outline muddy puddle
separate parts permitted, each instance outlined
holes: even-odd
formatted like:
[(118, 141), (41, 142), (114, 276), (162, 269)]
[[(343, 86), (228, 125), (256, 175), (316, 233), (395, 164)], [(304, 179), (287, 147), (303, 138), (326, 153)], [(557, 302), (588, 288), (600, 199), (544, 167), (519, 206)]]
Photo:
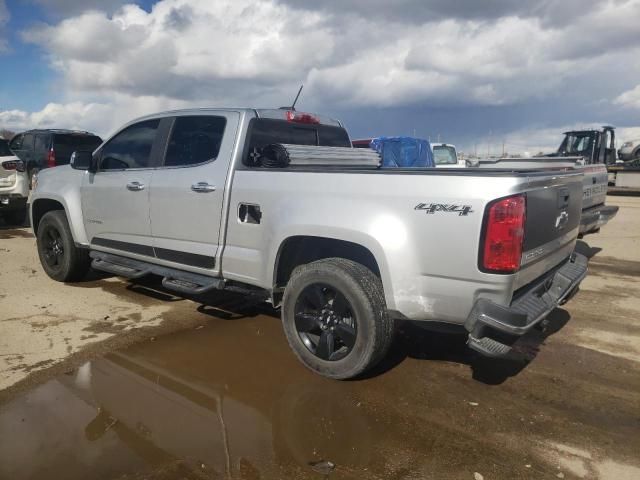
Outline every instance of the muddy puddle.
[[(199, 328), (157, 338), (95, 359), (0, 406), (0, 479), (159, 479), (382, 478), (387, 479), (624, 478), (625, 472), (635, 475), (640, 449), (640, 370), (636, 364), (557, 341), (543, 347), (534, 362), (509, 367), (476, 363), (464, 346), (464, 338), (454, 335), (426, 336), (419, 330), (403, 330), (386, 364), (368, 378), (346, 382), (329, 381), (307, 371), (290, 352), (276, 317), (263, 314), (251, 317), (215, 318)], [(601, 476), (599, 467), (614, 465), (614, 476)], [(566, 324), (567, 313), (556, 320)]]

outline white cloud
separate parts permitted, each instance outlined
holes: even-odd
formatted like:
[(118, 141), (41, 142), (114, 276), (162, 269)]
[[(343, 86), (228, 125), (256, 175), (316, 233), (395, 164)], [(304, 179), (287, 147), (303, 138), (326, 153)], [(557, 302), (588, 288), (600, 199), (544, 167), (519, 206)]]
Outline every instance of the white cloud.
[(0, 111), (0, 126), (7, 129), (17, 131), (33, 128), (63, 128), (89, 130), (104, 137), (125, 123), (135, 118), (157, 110), (164, 110), (188, 107), (184, 102), (168, 99), (161, 99), (154, 97), (132, 97), (117, 95), (108, 103), (81, 102), (57, 103), (49, 103), (42, 110), (34, 112), (28, 112), (20, 110), (12, 110)]
[(599, 67), (596, 59), (609, 40), (619, 48), (640, 53), (640, 30), (628, 19), (640, 17), (640, 1), (634, 0), (621, 4), (605, 3), (570, 21), (564, 29), (545, 27), (537, 17), (503, 17), (490, 21), (447, 19), (416, 24), (393, 22), (374, 16), (344, 19), (324, 10), (298, 10), (271, 0), (162, 0), (149, 12), (128, 4), (111, 16), (99, 11), (89, 11), (48, 27), (33, 29), (23, 36), (46, 49), (72, 91), (160, 96), (189, 100), (198, 98), (230, 103), (288, 98), (302, 80), (307, 83), (306, 97), (318, 96), (318, 105), (337, 102), (358, 105), (384, 105), (420, 102), (501, 105), (555, 93), (571, 79), (577, 79)]
[(640, 84), (634, 88), (623, 93), (617, 97), (614, 101), (615, 104), (627, 107), (635, 108), (640, 109)]
[[(640, 53), (640, 33), (636, 19), (640, 17), (640, 0), (593, 1), (586, 5), (583, 0), (547, 0), (535, 7), (511, 0), (495, 0), (479, 8), (476, 2), (402, 0), (401, 14), (391, 12), (385, 2), (376, 1), (374, 12), (369, 1), (357, 0), (340, 9), (342, 2), (322, 3), (266, 0), (161, 0), (148, 12), (133, 4), (116, 8), (122, 1), (108, 1), (105, 14), (99, 1), (54, 0), (32, 0), (75, 14), (50, 25), (41, 25), (24, 33), (22, 38), (43, 48), (52, 66), (60, 73), (64, 102), (48, 105), (40, 112), (20, 116), (13, 112), (0, 112), (0, 118), (20, 119), (26, 127), (53, 119), (57, 126), (77, 126), (104, 132), (135, 116), (171, 106), (216, 105), (278, 106), (290, 102), (300, 83), (306, 84), (300, 107), (322, 111), (341, 108), (429, 105), (437, 107), (527, 105), (542, 99), (569, 97), (581, 89), (587, 91), (610, 73), (613, 53), (619, 65), (634, 65)], [(606, 108), (615, 94), (605, 84), (598, 93)], [(617, 75), (617, 93), (637, 83), (637, 76), (625, 83)], [(620, 95), (615, 104), (626, 105), (631, 92)], [(630, 66), (626, 74), (631, 77), (640, 71)]]

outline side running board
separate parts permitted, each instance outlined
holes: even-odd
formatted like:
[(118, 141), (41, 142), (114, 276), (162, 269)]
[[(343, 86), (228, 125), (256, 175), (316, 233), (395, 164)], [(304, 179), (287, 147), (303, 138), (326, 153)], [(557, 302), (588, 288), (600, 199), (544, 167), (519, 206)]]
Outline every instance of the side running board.
[(149, 274), (154, 274), (164, 277), (161, 284), (166, 288), (184, 294), (201, 294), (214, 289), (224, 289), (226, 282), (222, 279), (183, 271), (111, 254), (91, 250), (90, 256), (93, 260), (91, 266), (95, 269), (132, 279), (140, 278)]

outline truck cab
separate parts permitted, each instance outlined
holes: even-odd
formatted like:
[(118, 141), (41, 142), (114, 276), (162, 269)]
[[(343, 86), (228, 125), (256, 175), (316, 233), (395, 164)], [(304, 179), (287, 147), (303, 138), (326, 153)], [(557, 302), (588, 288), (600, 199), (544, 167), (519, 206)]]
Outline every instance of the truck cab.
[(189, 296), (224, 289), (256, 295), (280, 308), (285, 336), (295, 355), (312, 371), (334, 379), (354, 378), (381, 361), (392, 343), (395, 320), (446, 323), (468, 333), (468, 347), (490, 357), (508, 356), (514, 342), (574, 293), (586, 273), (586, 258), (574, 252), (580, 221), (583, 172), (518, 169), (385, 168), (379, 152), (353, 148), (347, 132), (338, 120), (290, 109), (216, 109), (206, 108), (167, 112), (146, 116), (126, 124), (93, 152), (75, 151), (68, 165), (42, 171), (31, 197), (31, 222), (42, 267), (52, 279), (63, 282), (79, 281), (91, 268), (134, 279), (157, 274), (166, 288)]
[(569, 131), (564, 133), (565, 136), (556, 153), (549, 155), (554, 156), (574, 157), (579, 156), (584, 158), (585, 164), (601, 164), (610, 165), (616, 163), (615, 132), (615, 127), (611, 126), (604, 126), (599, 130), (593, 129)]

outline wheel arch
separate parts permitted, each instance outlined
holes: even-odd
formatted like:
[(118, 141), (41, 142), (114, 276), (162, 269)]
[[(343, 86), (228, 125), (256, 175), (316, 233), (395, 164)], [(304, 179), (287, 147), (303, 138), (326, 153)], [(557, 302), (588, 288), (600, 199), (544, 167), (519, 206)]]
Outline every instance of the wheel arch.
[(31, 206), (31, 223), (34, 234), (38, 235), (37, 234), (38, 228), (41, 220), (44, 215), (50, 211), (61, 210), (66, 212), (63, 204), (57, 200), (45, 198), (41, 199), (36, 199)]
[(273, 272), (273, 297), (274, 305), (278, 305), (281, 301), (282, 293), (293, 271), (297, 266), (326, 258), (338, 257), (347, 259), (363, 265), (369, 269), (385, 283), (385, 263), (378, 253), (376, 257), (373, 249), (361, 242), (355, 242), (337, 238), (307, 235), (291, 235), (281, 241), (275, 257)]
[(42, 218), (48, 212), (57, 210), (64, 212), (68, 222), (73, 239), (76, 244), (84, 245), (88, 244), (82, 218), (82, 213), (79, 204), (74, 208), (70, 208), (63, 198), (59, 198), (47, 196), (33, 199), (30, 209), (30, 217), (33, 233), (37, 235), (38, 228)]

